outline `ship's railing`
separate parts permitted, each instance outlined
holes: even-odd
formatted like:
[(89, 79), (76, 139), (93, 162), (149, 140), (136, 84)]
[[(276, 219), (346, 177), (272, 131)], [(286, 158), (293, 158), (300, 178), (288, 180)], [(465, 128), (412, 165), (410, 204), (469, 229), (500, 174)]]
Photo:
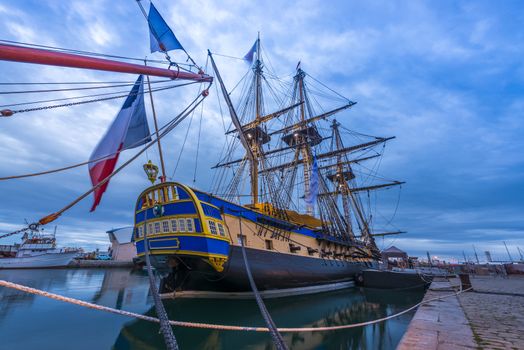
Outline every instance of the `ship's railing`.
[(9, 245), (0, 245), (0, 252), (14, 252), (18, 251), (18, 247), (17, 246)]
[(147, 191), (144, 192), (138, 200), (136, 210), (138, 211), (144, 209), (151, 208), (159, 204), (164, 204), (180, 200), (179, 192), (178, 188), (175, 184), (169, 183), (167, 184), (163, 184), (159, 186), (156, 186)]

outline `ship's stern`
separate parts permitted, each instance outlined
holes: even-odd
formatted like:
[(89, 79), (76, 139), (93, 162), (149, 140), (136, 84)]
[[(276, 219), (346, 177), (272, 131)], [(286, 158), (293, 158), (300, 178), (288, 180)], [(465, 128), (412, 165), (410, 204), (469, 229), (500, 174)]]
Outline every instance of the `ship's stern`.
[(230, 236), (221, 214), (220, 209), (208, 203), (201, 202), (189, 187), (174, 182), (165, 182), (148, 188), (139, 195), (135, 208), (135, 221), (133, 235), (133, 239), (136, 245), (138, 262), (144, 262), (146, 250), (149, 254), (152, 265), (160, 271), (178, 275), (179, 282), (189, 273), (194, 271), (215, 278), (222, 274), (229, 258), (230, 244)]

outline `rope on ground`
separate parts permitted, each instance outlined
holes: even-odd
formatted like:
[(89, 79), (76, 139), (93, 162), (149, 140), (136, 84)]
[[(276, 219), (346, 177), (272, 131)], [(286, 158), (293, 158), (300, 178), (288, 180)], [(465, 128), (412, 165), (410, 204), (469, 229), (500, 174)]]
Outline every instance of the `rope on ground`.
[(254, 280), (251, 271), (248, 261), (247, 256), (245, 249), (244, 242), (244, 236), (242, 232), (242, 223), (240, 215), (239, 218), (240, 244), (241, 246), (242, 254), (246, 271), (249, 281), (252, 290), (259, 308), (262, 315), (270, 332), (275, 347), (279, 350), (288, 349), (284, 341), (268, 311), (261, 297)]
[[(61, 301), (88, 308), (134, 318), (151, 322), (160, 323), (158, 318), (148, 316), (123, 310), (120, 310), (87, 302), (73, 298), (63, 296), (7, 281), (0, 279), (0, 286), (18, 290), (28, 293), (45, 297), (56, 300)], [(470, 288), (454, 293), (429, 299), (416, 304), (409, 308), (395, 314), (382, 318), (365, 322), (337, 326), (315, 327), (293, 328), (278, 328), (278, 332), (304, 332), (333, 331), (360, 327), (378, 323), (400, 316), (422, 305), (433, 301), (455, 296), (471, 290)], [(269, 328), (261, 327), (239, 326), (177, 321), (169, 321), (170, 325), (191, 328), (236, 331), (269, 332)]]

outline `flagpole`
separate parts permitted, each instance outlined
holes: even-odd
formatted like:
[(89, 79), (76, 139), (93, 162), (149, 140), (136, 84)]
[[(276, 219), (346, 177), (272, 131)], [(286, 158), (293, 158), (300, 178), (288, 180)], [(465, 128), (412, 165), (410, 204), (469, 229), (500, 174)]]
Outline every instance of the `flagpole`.
[[(156, 115), (156, 113), (153, 100), (153, 95), (151, 89), (150, 80), (149, 75), (146, 75), (147, 81), (150, 97), (152, 111), (154, 123), (156, 135), (160, 135), (159, 134), (158, 125)], [(163, 175), (159, 178), (162, 183), (166, 181), (166, 175), (164, 162), (162, 149), (161, 145), (160, 138), (157, 136), (157, 141), (159, 153), (160, 162), (162, 174)], [(147, 60), (144, 60), (145, 65), (147, 66)]]

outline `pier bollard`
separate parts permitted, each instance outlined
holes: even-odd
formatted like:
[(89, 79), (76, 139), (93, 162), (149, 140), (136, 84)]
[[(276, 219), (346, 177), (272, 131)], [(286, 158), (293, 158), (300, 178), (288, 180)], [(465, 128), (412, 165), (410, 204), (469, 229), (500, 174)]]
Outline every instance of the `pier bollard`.
[(465, 273), (460, 273), (459, 276), (462, 287), (462, 290), (468, 289), (472, 287), (469, 274)]

